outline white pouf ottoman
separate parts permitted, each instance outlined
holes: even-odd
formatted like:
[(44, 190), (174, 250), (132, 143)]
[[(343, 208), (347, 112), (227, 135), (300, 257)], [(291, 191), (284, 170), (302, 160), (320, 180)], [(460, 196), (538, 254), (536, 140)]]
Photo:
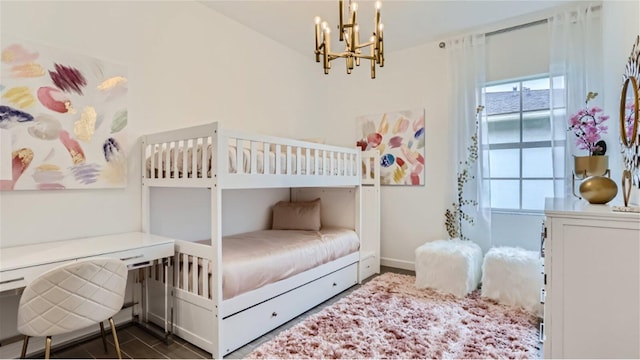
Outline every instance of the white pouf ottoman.
[(426, 243), (415, 250), (416, 288), (431, 288), (453, 294), (459, 297), (464, 296), (477, 288), (481, 277), (482, 251), (478, 245), (470, 241), (464, 241), (457, 239), (451, 240), (438, 240)]
[(502, 304), (520, 307), (538, 316), (542, 315), (543, 307), (540, 301), (540, 293), (543, 286), (543, 278), (542, 271), (543, 261), (539, 256), (538, 252), (512, 247), (496, 247), (489, 250), (485, 256), (482, 268), (482, 284), (481, 295), (494, 300)]

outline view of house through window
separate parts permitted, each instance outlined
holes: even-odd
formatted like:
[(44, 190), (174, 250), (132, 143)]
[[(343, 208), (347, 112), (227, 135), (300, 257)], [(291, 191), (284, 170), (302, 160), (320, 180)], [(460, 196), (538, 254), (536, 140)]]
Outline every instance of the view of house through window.
[[(489, 177), (484, 179), (490, 181), (492, 209), (515, 211), (528, 210), (541, 211), (544, 207), (544, 198), (554, 196), (554, 181), (557, 189), (564, 188), (564, 169), (556, 169), (554, 177), (553, 164), (553, 156), (564, 167), (564, 142), (566, 134), (565, 121), (551, 120), (551, 89), (561, 89), (564, 79), (545, 76), (530, 79), (495, 83), (485, 86), (485, 114), (488, 127), (488, 148), (490, 164)], [(555, 119), (564, 119), (565, 107), (560, 91), (554, 90), (559, 93), (554, 98), (553, 104)], [(549, 85), (553, 80), (553, 88)]]

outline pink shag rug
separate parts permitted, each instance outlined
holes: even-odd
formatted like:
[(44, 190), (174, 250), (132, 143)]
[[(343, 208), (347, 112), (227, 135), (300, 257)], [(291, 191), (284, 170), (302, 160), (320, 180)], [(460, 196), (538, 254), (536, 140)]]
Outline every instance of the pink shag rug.
[(421, 358), (477, 359), (482, 358), (539, 358), (537, 317), (521, 310), (501, 305), (481, 297), (478, 290), (463, 298), (459, 298), (428, 289), (415, 289), (415, 277), (391, 273), (385, 273), (373, 279), (347, 296), (278, 335), (249, 354), (247, 358)]

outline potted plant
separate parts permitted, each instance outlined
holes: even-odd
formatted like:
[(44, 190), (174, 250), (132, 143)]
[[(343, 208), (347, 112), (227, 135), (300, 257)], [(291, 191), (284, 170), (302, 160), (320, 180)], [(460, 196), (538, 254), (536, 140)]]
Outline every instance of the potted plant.
[(605, 155), (606, 151), (606, 143), (601, 138), (601, 134), (606, 134), (608, 127), (604, 124), (610, 117), (604, 114), (602, 109), (596, 106), (589, 107), (587, 103), (597, 97), (598, 93), (588, 92), (585, 102), (585, 108), (580, 110), (571, 116), (569, 120), (569, 130), (573, 131), (576, 137), (576, 144), (579, 150), (588, 150), (589, 155), (585, 156), (574, 156), (574, 174), (580, 178), (585, 178), (589, 176), (602, 176), (608, 171), (608, 157)]

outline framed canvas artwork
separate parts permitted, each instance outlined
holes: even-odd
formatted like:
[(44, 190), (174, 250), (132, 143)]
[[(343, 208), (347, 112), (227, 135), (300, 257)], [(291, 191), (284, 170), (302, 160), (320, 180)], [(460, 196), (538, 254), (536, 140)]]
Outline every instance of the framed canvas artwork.
[(128, 117), (126, 97), (128, 81), (125, 67), (95, 58), (25, 41), (12, 41), (3, 37), (0, 79), (0, 128), (5, 135), (3, 145), (0, 149), (0, 168), (6, 168), (9, 162), (11, 175), (0, 180), (0, 190), (32, 190), (118, 188), (126, 186), (126, 173), (127, 165), (126, 152), (127, 140), (126, 129)]
[(359, 131), (358, 145), (364, 150), (378, 149), (380, 153), (381, 168), (380, 179), (382, 185), (424, 185), (425, 130), (425, 109), (414, 109), (404, 111), (388, 112), (383, 114), (359, 116), (357, 120)]

